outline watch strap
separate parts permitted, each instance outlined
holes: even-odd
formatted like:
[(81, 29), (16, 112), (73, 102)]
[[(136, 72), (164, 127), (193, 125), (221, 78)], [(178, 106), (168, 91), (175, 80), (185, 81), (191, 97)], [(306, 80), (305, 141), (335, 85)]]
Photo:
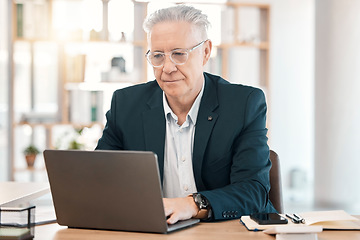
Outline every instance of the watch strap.
[(194, 218), (199, 219), (207, 219), (209, 218), (208, 214), (209, 216), (209, 210), (205, 209), (200, 209), (197, 214), (198, 215), (194, 216)]

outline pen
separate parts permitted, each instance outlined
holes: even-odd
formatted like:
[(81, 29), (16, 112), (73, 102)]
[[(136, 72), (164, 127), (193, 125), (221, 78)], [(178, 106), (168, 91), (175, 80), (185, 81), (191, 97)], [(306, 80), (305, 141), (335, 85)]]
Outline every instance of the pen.
[(305, 219), (295, 213), (293, 215), (297, 218), (299, 222), (304, 223), (305, 223)]
[(298, 218), (295, 218), (289, 214), (286, 213), (285, 216), (289, 218), (289, 220), (290, 218), (292, 222), (297, 224), (300, 223), (300, 220), (296, 219)]

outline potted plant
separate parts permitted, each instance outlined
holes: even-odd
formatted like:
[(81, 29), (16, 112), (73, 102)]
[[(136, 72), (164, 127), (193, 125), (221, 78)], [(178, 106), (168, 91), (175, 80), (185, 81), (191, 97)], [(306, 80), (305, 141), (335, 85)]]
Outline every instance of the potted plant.
[(78, 142), (78, 141), (74, 139), (75, 140), (72, 140), (69, 144), (68, 150), (69, 149), (78, 150), (82, 148), (83, 146), (84, 145)]
[(23, 152), (25, 156), (25, 157), (28, 167), (33, 167), (37, 154), (41, 153), (40, 152), (37, 147), (32, 144), (29, 145), (29, 146), (25, 148)]

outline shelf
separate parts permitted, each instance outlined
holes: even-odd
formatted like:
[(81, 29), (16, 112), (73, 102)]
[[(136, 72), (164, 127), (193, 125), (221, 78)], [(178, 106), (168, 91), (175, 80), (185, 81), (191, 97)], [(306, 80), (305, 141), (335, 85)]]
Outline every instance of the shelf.
[(29, 126), (33, 128), (36, 127), (42, 127), (50, 129), (56, 126), (61, 126), (61, 125), (65, 126), (67, 125), (72, 126), (76, 128), (86, 128), (84, 127), (90, 128), (96, 125), (104, 126), (103, 125), (103, 123), (99, 122), (95, 122), (87, 124), (74, 123), (70, 122), (63, 122), (45, 123), (31, 123), (24, 122), (20, 123), (17, 123), (13, 124), (13, 127), (25, 126)]
[(253, 7), (263, 9), (268, 9), (271, 7), (267, 4), (255, 3), (247, 3), (243, 2), (245, 3), (237, 2), (226, 2), (227, 7), (228, 6), (235, 7)]
[(136, 46), (143, 47), (147, 45), (146, 41), (121, 41), (101, 40), (68, 40), (64, 39), (48, 38), (22, 38), (16, 37), (15, 36), (14, 41), (25, 42), (33, 43), (34, 42), (51, 42), (67, 44), (77, 44), (75, 43), (86, 44), (106, 43), (113, 44), (120, 44)]
[[(16, 135), (15, 130), (21, 130), (26, 132), (26, 139), (14, 139), (11, 156), (19, 155), (17, 146), (21, 146), (21, 141), (25, 143), (39, 141), (43, 146), (54, 147), (55, 136), (63, 133), (64, 129), (89, 128), (100, 126), (103, 130), (105, 118), (105, 113), (110, 107), (112, 93), (116, 90), (137, 84), (147, 82), (151, 73), (144, 55), (147, 50), (147, 38), (142, 29), (143, 20), (147, 14), (149, 1), (128, 0), (132, 3), (134, 14), (127, 22), (123, 21), (125, 25), (133, 24), (133, 30), (124, 30), (127, 41), (100, 40), (104, 39), (122, 39), (110, 35), (106, 29), (112, 30), (104, 19), (110, 20), (107, 12), (102, 12), (103, 19), (101, 28), (106, 30), (101, 33), (108, 33), (100, 36), (98, 32), (88, 32), (89, 28), (69, 28), (56, 26), (54, 14), (59, 21), (66, 22), (71, 18), (65, 8), (60, 15), (53, 9), (55, 0), (42, 0), (41, 19), (45, 18), (44, 25), (39, 28), (38, 19), (33, 18), (31, 14), (19, 20), (16, 15), (22, 11), (16, 8), (17, 3), (33, 3), (33, 0), (23, 0), (19, 2), (12, 0), (14, 8), (12, 26), (14, 38), (13, 43), (16, 47), (14, 55), (18, 54), (17, 59), (23, 59), (20, 63), (15, 60), (15, 76), (12, 82), (23, 83), (27, 86), (31, 86), (16, 96), (14, 102), (21, 103), (22, 99), (28, 98), (30, 103), (25, 103), (24, 109), (34, 111), (39, 105), (37, 101), (44, 101), (50, 99), (52, 104), (56, 104), (53, 118), (44, 118), (44, 122), (39, 122), (42, 118), (38, 116), (31, 118), (22, 118), (30, 122), (12, 122), (12, 134)], [(207, 2), (194, 2), (190, 4), (205, 6), (204, 13), (208, 10), (206, 5), (212, 5), (221, 26), (217, 35), (223, 42), (214, 46), (214, 53), (219, 50), (210, 60), (206, 71), (219, 75), (233, 83), (257, 82), (269, 96), (269, 63), (270, 39), (269, 35), (270, 5), (266, 4), (229, 2), (219, 3)], [(16, 172), (42, 172), (43, 168), (38, 169), (16, 168)], [(44, 78), (48, 84), (49, 91), (43, 91)], [(121, 56), (125, 61), (126, 70), (121, 69)], [(29, 21), (33, 28), (31, 33), (27, 25)], [(24, 110), (15, 113), (22, 116)], [(75, 13), (76, 21), (80, 17)], [(44, 43), (51, 43), (49, 48)], [(12, 167), (15, 161), (12, 156)], [(255, 22), (251, 19), (255, 14)], [(70, 21), (71, 26), (76, 22)], [(209, 18), (213, 16), (209, 11)], [(249, 11), (251, 16), (247, 19)], [(96, 11), (102, 11), (98, 7)], [(242, 52), (235, 56), (236, 52)], [(90, 27), (96, 29), (95, 25)]]
[(123, 88), (127, 87), (132, 86), (137, 83), (129, 82), (98, 82), (94, 83), (86, 82), (81, 82), (77, 83), (73, 82), (75, 83), (66, 83), (65, 85), (65, 89), (68, 90), (75, 90), (94, 91), (104, 91), (109, 90), (114, 91), (114, 90)]
[(44, 167), (38, 168), (40, 167), (24, 167), (22, 168), (15, 168), (14, 171), (19, 172), (42, 172), (47, 169)]
[(128, 87), (134, 85), (134, 83), (130, 82), (97, 82), (93, 83), (89, 82), (81, 82), (77, 83), (73, 82), (75, 83), (66, 83), (65, 85), (65, 89), (68, 90), (74, 90), (93, 91), (114, 91), (114, 90), (123, 88)]
[(214, 47), (223, 48), (240, 47), (246, 47), (257, 48), (263, 50), (268, 50), (269, 48), (269, 43), (267, 42), (254, 43), (250, 42), (246, 43), (248, 42), (243, 43), (241, 42), (237, 42), (233, 43), (222, 43), (219, 45), (218, 45)]
[[(190, 3), (192, 4), (211, 5), (223, 6), (224, 5), (234, 7), (252, 7), (268, 9), (270, 5), (266, 4), (258, 3), (240, 2), (208, 2), (202, 1), (200, 2), (194, 1)], [(173, 2), (176, 4), (182, 4), (185, 2), (180, 2)], [(142, 1), (134, 0), (136, 1), (134, 2), (144, 2)], [(151, 0), (146, 1), (149, 2), (151, 2)]]

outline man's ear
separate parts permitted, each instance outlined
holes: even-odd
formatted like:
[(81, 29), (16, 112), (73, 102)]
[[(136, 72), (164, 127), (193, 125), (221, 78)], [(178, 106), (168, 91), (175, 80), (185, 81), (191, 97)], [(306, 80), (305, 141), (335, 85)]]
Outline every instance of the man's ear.
[(203, 66), (207, 63), (210, 57), (212, 49), (212, 43), (210, 39), (208, 40), (204, 43), (204, 53), (203, 62)]

